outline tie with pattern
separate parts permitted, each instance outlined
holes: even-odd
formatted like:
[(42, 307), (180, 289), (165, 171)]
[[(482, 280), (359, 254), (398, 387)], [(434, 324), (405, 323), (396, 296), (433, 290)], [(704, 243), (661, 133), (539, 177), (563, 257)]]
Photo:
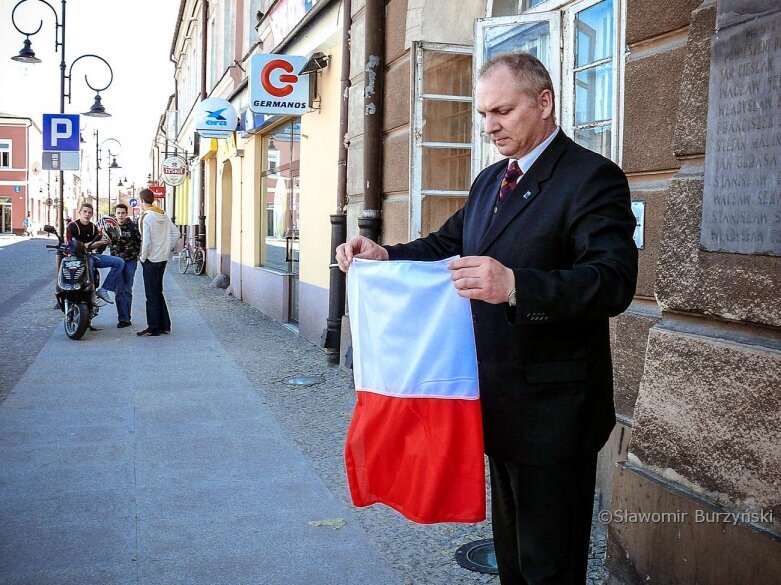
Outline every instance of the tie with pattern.
[(519, 178), (523, 174), (517, 162), (515, 160), (510, 163), (502, 181), (499, 193), (499, 200), (502, 201), (515, 187)]

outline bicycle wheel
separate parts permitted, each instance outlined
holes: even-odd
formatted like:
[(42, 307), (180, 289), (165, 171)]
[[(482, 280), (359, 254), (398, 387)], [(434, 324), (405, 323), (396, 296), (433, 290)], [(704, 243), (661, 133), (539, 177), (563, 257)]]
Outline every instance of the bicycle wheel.
[(205, 254), (203, 248), (197, 248), (194, 253), (193, 264), (194, 272), (196, 275), (200, 275), (204, 273), (205, 267)]
[(189, 249), (186, 248), (179, 252), (179, 270), (181, 274), (185, 274), (190, 263), (190, 256)]

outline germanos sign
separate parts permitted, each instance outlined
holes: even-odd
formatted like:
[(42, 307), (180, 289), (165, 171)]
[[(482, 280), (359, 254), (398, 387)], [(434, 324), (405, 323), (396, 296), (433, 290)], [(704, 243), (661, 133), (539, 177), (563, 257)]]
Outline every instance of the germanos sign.
[(249, 82), (250, 92), (250, 101), (249, 108), (252, 112), (260, 114), (286, 114), (299, 115), (307, 112), (309, 108), (309, 78), (307, 74), (299, 75), (299, 71), (303, 68), (307, 61), (307, 57), (278, 54), (256, 54), (251, 57)]

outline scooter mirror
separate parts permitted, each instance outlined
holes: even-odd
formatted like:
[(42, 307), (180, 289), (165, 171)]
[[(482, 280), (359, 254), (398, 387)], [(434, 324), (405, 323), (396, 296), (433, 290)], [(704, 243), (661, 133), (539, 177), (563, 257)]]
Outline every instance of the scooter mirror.
[(45, 232), (49, 233), (56, 234), (56, 230), (53, 226), (49, 225), (45, 225), (44, 228), (43, 228)]

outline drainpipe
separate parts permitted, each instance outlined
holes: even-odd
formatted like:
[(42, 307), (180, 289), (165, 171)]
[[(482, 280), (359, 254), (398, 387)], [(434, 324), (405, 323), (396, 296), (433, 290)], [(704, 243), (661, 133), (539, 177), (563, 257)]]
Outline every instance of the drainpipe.
[(329, 293), (329, 310), (326, 328), (321, 336), (321, 345), (326, 351), (328, 363), (339, 364), (342, 317), (344, 313), (346, 296), (345, 289), (346, 282), (345, 275), (336, 264), (335, 251), (338, 246), (346, 241), (347, 164), (348, 149), (347, 142), (349, 111), (350, 63), (351, 0), (343, 0), (342, 34), (341, 93), (339, 139), (339, 148), (336, 212), (330, 216), (331, 226), (331, 251)]
[(365, 54), (367, 59), (364, 71), (364, 156), (363, 164), (364, 178), (364, 207), (358, 220), (361, 234), (375, 241), (379, 240), (381, 225), (383, 120), (384, 116), (385, 0), (366, 0), (365, 13)]
[[(171, 221), (176, 225), (176, 205), (178, 186), (173, 186), (173, 194), (171, 204), (171, 210), (166, 209), (170, 216)], [(178, 61), (169, 54), (169, 60), (174, 64), (175, 68), (174, 100), (172, 101), (178, 116), (178, 84), (176, 81), (176, 71), (178, 68)], [(174, 154), (178, 156), (178, 140), (180, 139), (177, 132)], [(166, 131), (166, 156), (168, 156), (168, 137)], [(176, 226), (179, 228), (180, 236), (182, 235), (184, 227)]]
[[(202, 0), (201, 20), (202, 24), (201, 29), (201, 74), (200, 87), (201, 101), (207, 98), (207, 79), (206, 75), (207, 55), (207, 38), (209, 5), (208, 0)], [(206, 251), (205, 196), (206, 198), (205, 162), (201, 155), (199, 147), (200, 169), (200, 183), (199, 220), (197, 234), (201, 247)], [(203, 140), (211, 140), (209, 139), (200, 139)]]

